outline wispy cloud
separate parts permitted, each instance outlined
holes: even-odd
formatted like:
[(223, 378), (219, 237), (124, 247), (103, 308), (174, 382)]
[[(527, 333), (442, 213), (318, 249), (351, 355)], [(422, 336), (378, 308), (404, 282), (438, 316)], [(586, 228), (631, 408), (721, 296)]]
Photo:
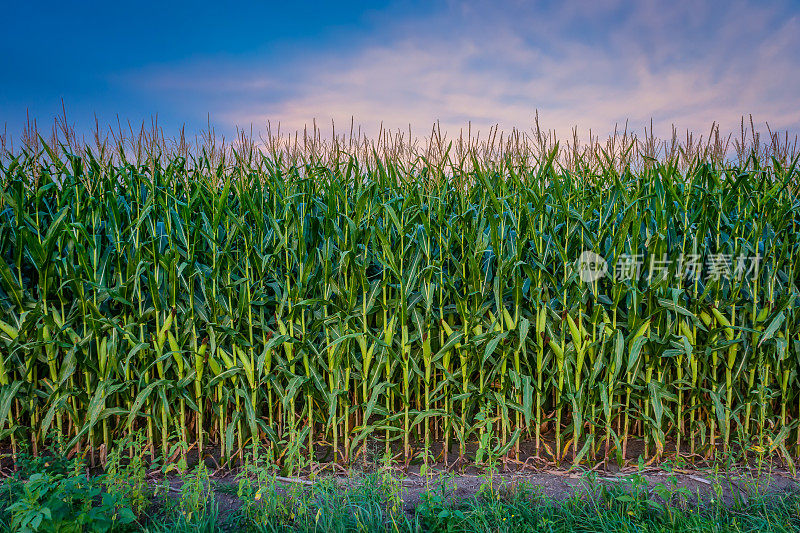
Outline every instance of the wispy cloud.
[(452, 132), (471, 122), (474, 129), (498, 125), (528, 129), (537, 108), (545, 125), (566, 133), (573, 126), (603, 134), (628, 118), (632, 127), (640, 128), (654, 119), (657, 133), (666, 134), (671, 124), (705, 133), (714, 120), (725, 129), (735, 129), (741, 116), (751, 113), (774, 128), (800, 132), (800, 10), (788, 3), (725, 2), (629, 2), (606, 0), (597, 2), (545, 3), (536, 7), (514, 2), (501, 8), (489, 3), (455, 3), (431, 16), (409, 16), (394, 20), (375, 18), (377, 27), (364, 29), (371, 35), (352, 48), (340, 43), (322, 44), (313, 52), (290, 53), (277, 65), (271, 57), (201, 58), (190, 64), (175, 64), (136, 71), (125, 76), (135, 90), (209, 113), (223, 127), (254, 125), (257, 129), (270, 120), (286, 129), (301, 128), (312, 120), (349, 126), (351, 116), (374, 133), (378, 124), (425, 133), (434, 120)]

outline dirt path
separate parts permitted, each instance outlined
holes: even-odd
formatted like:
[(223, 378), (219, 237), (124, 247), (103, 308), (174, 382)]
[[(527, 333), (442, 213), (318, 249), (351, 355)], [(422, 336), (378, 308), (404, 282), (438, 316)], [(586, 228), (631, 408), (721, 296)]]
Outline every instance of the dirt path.
[[(491, 478), (487, 475), (438, 473), (427, 478), (418, 474), (400, 475), (395, 476), (401, 487), (400, 494), (405, 512), (412, 515), (426, 493), (436, 492), (453, 501), (463, 501), (477, 496), (491, 484), (494, 490), (502, 492), (512, 491), (523, 486), (537, 494), (557, 502), (562, 501), (577, 493), (585, 494), (601, 485), (611, 486), (616, 485), (629, 489), (636, 483), (645, 485), (652, 496), (659, 498), (657, 488), (662, 487), (685, 494), (689, 499), (705, 501), (711, 498), (720, 498), (726, 503), (745, 500), (756, 490), (782, 494), (800, 490), (800, 479), (787, 471), (762, 472), (760, 476), (748, 470), (739, 469), (728, 472), (716, 472), (709, 470), (683, 470), (669, 471), (658, 468), (649, 468), (641, 471), (633, 466), (617, 472), (585, 472), (551, 469), (535, 472), (500, 473)], [(215, 496), (222, 513), (236, 510), (241, 504), (235, 494), (236, 477), (229, 474), (215, 479)], [(319, 482), (306, 478), (292, 478), (278, 477), (277, 490), (285, 490), (289, 484), (300, 484), (306, 486)], [(334, 475), (337, 482), (343, 485), (363, 483), (363, 476), (355, 471), (352, 476)]]

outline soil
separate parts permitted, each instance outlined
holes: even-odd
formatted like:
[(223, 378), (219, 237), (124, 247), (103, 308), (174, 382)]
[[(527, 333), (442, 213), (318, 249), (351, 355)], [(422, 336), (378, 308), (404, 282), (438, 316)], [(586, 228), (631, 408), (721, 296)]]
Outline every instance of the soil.
[[(688, 489), (696, 503), (717, 497), (729, 504), (747, 499), (750, 489), (758, 482), (761, 490), (776, 494), (784, 494), (800, 490), (800, 478), (783, 471), (764, 474), (758, 479), (752, 472), (739, 471), (720, 474), (709, 471), (667, 471), (657, 468), (649, 468), (641, 472), (637, 468), (631, 467), (615, 473), (597, 472), (597, 483), (608, 485), (628, 482), (637, 472), (646, 483), (653, 497), (659, 499), (652, 489), (660, 485), (675, 489)], [(576, 494), (587, 494), (591, 489), (583, 472), (565, 470), (550, 469), (537, 472), (497, 473), (491, 482), (497, 491), (513, 491), (515, 487), (524, 484), (538, 494), (556, 502), (562, 501)], [(409, 517), (413, 516), (425, 493), (436, 490), (444, 484), (449, 488), (446, 493), (452, 501), (464, 501), (478, 496), (490, 479), (485, 475), (465, 474), (454, 475), (439, 473), (428, 477), (412, 474), (397, 476), (402, 484), (401, 494), (404, 511)], [(227, 473), (213, 477), (212, 485), (221, 516), (236, 512), (242, 504), (236, 495), (237, 479), (235, 475)], [(315, 482), (305, 478), (285, 478), (277, 482), (277, 490), (284, 491), (289, 484), (300, 483), (305, 485)], [(343, 485), (359, 482), (359, 472), (353, 472), (353, 476), (335, 475), (337, 481)], [(170, 481), (170, 492), (177, 498), (180, 494), (180, 480), (173, 477)], [(715, 487), (721, 488), (721, 494), (716, 491)]]
[[(642, 464), (628, 460), (620, 468), (614, 459), (605, 460), (601, 453), (577, 467), (571, 468), (571, 450), (559, 464), (543, 452), (537, 457), (532, 443), (522, 443), (518, 460), (513, 451), (507, 457), (496, 460), (492, 485), (501, 490), (510, 490), (523, 483), (539, 494), (557, 502), (579, 493), (585, 493), (592, 489), (587, 482), (588, 472), (601, 484), (629, 483), (632, 476), (639, 474), (655, 497), (652, 489), (660, 484), (673, 489), (686, 489), (702, 501), (712, 497), (721, 498), (727, 503), (747, 498), (748, 491), (757, 485), (760, 490), (779, 494), (800, 490), (800, 479), (777, 458), (760, 465), (739, 463), (724, 470), (712, 465), (702, 456), (681, 457), (679, 463), (669, 459), (674, 454), (666, 453), (661, 463)], [(445, 464), (441, 445), (433, 445), (431, 454), (436, 461), (429, 464), (430, 476), (421, 475), (422, 462), (417, 460), (391, 468), (393, 476), (401, 482), (404, 510), (412, 516), (423, 494), (447, 484), (449, 497), (455, 500), (465, 500), (477, 496), (489, 480), (485, 466), (478, 467), (469, 460), (474, 457), (476, 445), (472, 444), (465, 449), (467, 460), (459, 461), (458, 453), (449, 453)], [(335, 476), (341, 484), (358, 483), (360, 475), (385, 469), (380, 461), (385, 447), (382, 442), (371, 443), (350, 462), (352, 466), (347, 469), (332, 463), (333, 453), (329, 447), (319, 446), (315, 449), (315, 459), (320, 462), (313, 472), (307, 471), (296, 477), (280, 477), (278, 490), (284, 490), (288, 484), (312, 485), (317, 478)], [(220, 468), (220, 451), (208, 447), (205, 462), (210, 471), (216, 501), (223, 516), (235, 511), (242, 505), (236, 495), (237, 469)], [(177, 498), (181, 493), (181, 482), (177, 476), (169, 475), (169, 492)], [(628, 457), (638, 457), (643, 450), (642, 444), (631, 440), (628, 447)], [(0, 462), (0, 478), (12, 473), (7, 454), (5, 461)], [(157, 470), (149, 476), (154, 487), (163, 478)], [(189, 465), (197, 464), (197, 454), (191, 449), (187, 458)], [(402, 450), (396, 445), (393, 450), (396, 465), (402, 458)]]
[[(659, 499), (653, 489), (661, 485), (670, 489), (690, 492), (695, 503), (705, 501), (711, 498), (721, 498), (726, 504), (746, 500), (756, 486), (760, 492), (783, 494), (800, 491), (800, 477), (779, 466), (763, 463), (759, 469), (756, 465), (738, 465), (725, 470), (710, 467), (701, 461), (697, 464), (687, 464), (680, 468), (673, 467), (666, 461), (659, 466), (644, 466), (637, 464), (627, 464), (620, 468), (613, 461), (606, 464), (600, 462), (592, 467), (569, 468), (570, 462), (566, 460), (560, 467), (546, 460), (529, 458), (525, 461), (509, 460), (498, 464), (491, 480), (494, 488), (501, 491), (513, 491), (516, 486), (524, 485), (537, 494), (559, 503), (576, 494), (587, 494), (592, 488), (589, 482), (590, 475), (598, 484), (611, 485), (618, 484), (629, 485), (634, 475), (645, 481), (651, 496)], [(401, 495), (405, 512), (411, 517), (425, 493), (447, 487), (446, 493), (453, 501), (464, 501), (478, 496), (490, 480), (489, 476), (472, 464), (458, 464), (455, 456), (449, 458), (448, 467), (442, 461), (430, 464), (428, 476), (420, 475), (421, 464), (413, 463), (406, 468), (392, 467), (392, 475), (402, 484)], [(289, 484), (311, 485), (319, 478), (333, 476), (340, 484), (360, 483), (360, 476), (382, 469), (378, 464), (356, 460), (354, 465), (346, 472), (340, 467), (325, 465), (311, 476), (307, 474), (296, 477), (279, 477), (277, 490), (285, 490)], [(236, 471), (218, 469), (212, 477), (216, 500), (222, 514), (237, 510), (241, 505), (236, 495), (237, 480)], [(169, 482), (174, 492), (180, 493), (180, 481), (176, 477)]]
[[(631, 476), (639, 474), (646, 483), (652, 495), (657, 498), (652, 489), (660, 485), (674, 489), (687, 489), (693, 495), (692, 499), (702, 502), (715, 497), (721, 497), (725, 503), (746, 500), (750, 490), (758, 483), (761, 490), (777, 494), (784, 494), (800, 490), (800, 478), (783, 471), (764, 474), (759, 478), (749, 471), (716, 473), (709, 471), (668, 471), (657, 468), (649, 468), (641, 472), (636, 468), (630, 467), (616, 473), (598, 472), (596, 479), (598, 483), (608, 485), (629, 483)], [(587, 494), (591, 489), (584, 472), (549, 469), (537, 472), (497, 473), (491, 482), (497, 491), (511, 491), (518, 486), (524, 484), (538, 494), (558, 503), (576, 494)], [(452, 501), (462, 501), (477, 497), (490, 480), (486, 475), (464, 474), (455, 475), (438, 473), (428, 477), (412, 474), (397, 476), (402, 484), (401, 495), (405, 512), (412, 517), (425, 492), (438, 490), (443, 485), (449, 488), (446, 492)], [(236, 477), (230, 473), (214, 479), (215, 495), (222, 515), (236, 511), (241, 505), (235, 494)], [(285, 490), (289, 483), (314, 483), (306, 478), (286, 478), (278, 481), (278, 490)], [(336, 475), (337, 481), (343, 485), (359, 482), (359, 472), (354, 472), (352, 476)], [(177, 494), (180, 489), (180, 482), (174, 479), (170, 485)], [(716, 487), (721, 488), (721, 494), (716, 491)]]

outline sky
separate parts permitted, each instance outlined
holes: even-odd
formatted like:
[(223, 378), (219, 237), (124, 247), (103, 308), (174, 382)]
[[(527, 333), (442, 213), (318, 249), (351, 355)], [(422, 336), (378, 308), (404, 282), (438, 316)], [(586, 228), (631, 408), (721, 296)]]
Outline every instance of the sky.
[(752, 115), (758, 126), (800, 134), (800, 0), (754, 1), (625, 1), (621, 0), (514, 2), (395, 1), (310, 3), (188, 2), (11, 2), (4, 7), (4, 31), (0, 33), (0, 126), (16, 138), (29, 117), (46, 126), (66, 108), (67, 119), (81, 133), (95, 125), (150, 123), (156, 115), (166, 135), (174, 135), (182, 125), (189, 134), (213, 126), (217, 132), (232, 136), (238, 128), (263, 132), (268, 121), (286, 133), (316, 121), (325, 132), (349, 130), (351, 118), (368, 133), (375, 134), (380, 126), (427, 135), (434, 121), (453, 134), (470, 124), (473, 132), (491, 127), (530, 129), (537, 109), (542, 125), (568, 137), (572, 127), (604, 135), (628, 121), (629, 129), (639, 133), (652, 121), (657, 135), (666, 136), (672, 126), (706, 135), (713, 121), (725, 132), (738, 130), (741, 117)]

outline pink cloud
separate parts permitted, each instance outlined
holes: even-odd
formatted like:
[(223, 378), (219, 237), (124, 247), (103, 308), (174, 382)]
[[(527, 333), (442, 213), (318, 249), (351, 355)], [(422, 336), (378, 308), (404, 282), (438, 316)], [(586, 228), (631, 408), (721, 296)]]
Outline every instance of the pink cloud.
[(453, 4), (446, 12), (431, 19), (388, 21), (382, 37), (356, 49), (322, 47), (311, 56), (298, 56), (292, 66), (271, 71), (260, 61), (244, 58), (225, 65), (225, 79), (203, 73), (216, 72), (213, 59), (190, 68), (179, 65), (148, 72), (145, 83), (154, 91), (184, 91), (192, 98), (211, 103), (212, 115), (225, 126), (263, 126), (269, 120), (286, 130), (301, 129), (315, 119), (321, 124), (349, 125), (351, 116), (373, 134), (381, 123), (385, 127), (426, 133), (435, 120), (445, 129), (457, 131), (470, 121), (474, 129), (487, 130), (491, 125), (528, 129), (537, 108), (546, 126), (566, 134), (575, 125), (583, 132), (591, 128), (602, 136), (627, 119), (639, 131), (654, 118), (658, 135), (669, 135), (671, 125), (705, 134), (714, 120), (725, 130), (736, 130), (742, 115), (752, 114), (775, 129), (800, 130), (800, 18), (786, 15), (787, 8), (744, 2), (716, 5), (682, 1), (669, 6), (651, 1), (632, 3), (608, 0), (538, 10), (514, 4), (504, 10), (488, 4)]

